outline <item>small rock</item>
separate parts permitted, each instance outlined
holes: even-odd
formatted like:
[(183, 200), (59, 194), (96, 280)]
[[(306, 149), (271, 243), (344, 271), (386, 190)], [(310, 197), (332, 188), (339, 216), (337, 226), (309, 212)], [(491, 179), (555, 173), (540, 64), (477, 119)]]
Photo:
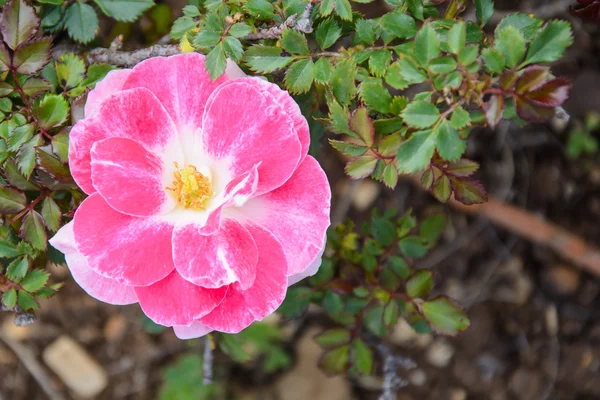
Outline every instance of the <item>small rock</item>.
[(359, 184), (354, 197), (352, 200), (354, 207), (359, 211), (363, 211), (367, 210), (378, 197), (381, 191), (382, 185), (375, 182), (371, 180), (362, 180)]
[(428, 349), (426, 355), (427, 361), (432, 365), (439, 368), (443, 368), (448, 366), (455, 352), (455, 350), (446, 339), (436, 339), (431, 345)]
[(574, 293), (578, 288), (580, 283), (581, 277), (580, 271), (566, 264), (557, 264), (548, 268), (545, 272), (545, 280), (549, 285), (552, 291), (560, 295), (569, 295)]
[(427, 380), (427, 376), (425, 372), (424, 371), (420, 369), (416, 369), (409, 374), (409, 380), (413, 385), (417, 386), (421, 386), (425, 384)]
[(508, 281), (504, 284), (501, 284), (495, 292), (494, 297), (499, 301), (521, 305), (525, 304), (529, 298), (533, 290), (533, 284), (530, 278), (524, 270), (523, 266), (523, 262), (520, 258), (514, 257), (509, 260), (498, 268), (497, 278)]
[(518, 400), (534, 400), (538, 399), (542, 383), (542, 378), (538, 372), (523, 367), (519, 367), (512, 375), (509, 382), (509, 388)]
[(467, 391), (465, 389), (461, 388), (451, 388), (449, 396), (449, 400), (466, 400), (468, 395)]
[(43, 350), (42, 357), (44, 361), (61, 379), (69, 389), (79, 396), (85, 398), (90, 398), (96, 396), (106, 388), (108, 384), (108, 378), (106, 373), (102, 367), (88, 354), (82, 346), (66, 335), (62, 335), (50, 345)]
[(103, 330), (104, 336), (108, 341), (116, 341), (122, 338), (126, 331), (127, 327), (127, 320), (123, 314), (115, 314), (109, 318), (105, 325)]
[(558, 317), (558, 313), (555, 304), (551, 304), (546, 307), (545, 314), (545, 322), (547, 331), (550, 336), (555, 336), (558, 334), (559, 326)]
[(404, 319), (399, 319), (390, 338), (391, 342), (399, 346), (405, 347), (409, 347), (416, 346), (420, 348), (423, 348), (429, 345), (433, 340), (432, 335), (426, 334), (420, 334), (415, 331)]

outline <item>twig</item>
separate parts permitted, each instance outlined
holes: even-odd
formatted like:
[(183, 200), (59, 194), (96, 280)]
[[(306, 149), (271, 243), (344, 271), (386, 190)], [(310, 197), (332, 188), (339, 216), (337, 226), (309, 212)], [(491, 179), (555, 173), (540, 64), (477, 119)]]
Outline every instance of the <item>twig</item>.
[(211, 340), (212, 339), (209, 333), (205, 338), (204, 344), (203, 367), (203, 385), (209, 385), (213, 383), (213, 352)]
[(19, 343), (0, 333), (0, 338), (15, 354), (19, 359), (25, 368), (28, 370), (50, 400), (66, 400), (60, 392), (58, 392), (55, 388), (50, 377), (42, 366), (37, 360), (31, 351), (31, 350)]
[(408, 383), (397, 375), (397, 368), (402, 367), (408, 370), (415, 368), (415, 363), (409, 358), (399, 356), (394, 354), (390, 348), (383, 343), (379, 343), (377, 346), (377, 350), (384, 359), (384, 373), (383, 392), (379, 399), (380, 400), (395, 400), (396, 398), (395, 393), (401, 388), (408, 385)]
[[(177, 55), (181, 52), (178, 45), (158, 44), (147, 48), (130, 51), (119, 51), (121, 44), (118, 36), (108, 48), (98, 48), (89, 52), (87, 56), (87, 61), (89, 64), (98, 63), (106, 63), (124, 67), (130, 67), (135, 65), (146, 59), (153, 57)], [(311, 33), (313, 30), (310, 16), (313, 6), (309, 1), (299, 18), (295, 15), (290, 16), (280, 25), (265, 29), (261, 29), (256, 33), (252, 33), (242, 38), (242, 40), (278, 39), (286, 28), (294, 29), (304, 33)]]

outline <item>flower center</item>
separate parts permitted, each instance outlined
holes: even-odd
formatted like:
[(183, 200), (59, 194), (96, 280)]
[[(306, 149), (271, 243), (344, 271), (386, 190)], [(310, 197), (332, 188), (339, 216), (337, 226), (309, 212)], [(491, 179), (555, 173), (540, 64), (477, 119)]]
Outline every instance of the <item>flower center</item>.
[(175, 166), (177, 169), (174, 174), (173, 186), (166, 189), (173, 192), (177, 200), (184, 208), (202, 210), (206, 209), (207, 203), (211, 196), (211, 184), (208, 178), (198, 171), (194, 165), (186, 165), (181, 169), (176, 161)]

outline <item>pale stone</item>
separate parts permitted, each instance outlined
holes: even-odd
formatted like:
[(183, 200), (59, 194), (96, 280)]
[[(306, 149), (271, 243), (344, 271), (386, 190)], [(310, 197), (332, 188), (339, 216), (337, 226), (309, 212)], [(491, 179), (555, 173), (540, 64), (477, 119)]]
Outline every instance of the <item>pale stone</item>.
[(437, 339), (428, 349), (426, 353), (426, 357), (428, 362), (432, 365), (439, 368), (443, 368), (448, 366), (456, 350), (444, 339)]
[(104, 336), (108, 341), (115, 341), (121, 339), (126, 332), (127, 326), (127, 320), (124, 315), (120, 314), (115, 314), (109, 318), (105, 325), (103, 330)]
[(352, 201), (354, 206), (358, 211), (362, 211), (367, 210), (378, 197), (381, 191), (382, 185), (371, 180), (364, 179), (360, 182), (354, 196)]
[(58, 338), (50, 345), (44, 349), (42, 356), (43, 360), (64, 383), (67, 387), (77, 395), (83, 398), (90, 398), (96, 396), (106, 388), (108, 384), (108, 378), (106, 373), (102, 367), (86, 352), (84, 348), (68, 336), (64, 335)]

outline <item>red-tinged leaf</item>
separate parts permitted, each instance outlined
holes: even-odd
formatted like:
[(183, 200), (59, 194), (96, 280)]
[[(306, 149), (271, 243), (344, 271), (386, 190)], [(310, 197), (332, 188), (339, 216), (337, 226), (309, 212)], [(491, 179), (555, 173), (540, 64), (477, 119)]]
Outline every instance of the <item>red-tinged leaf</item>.
[(519, 117), (524, 120), (530, 122), (543, 122), (548, 120), (554, 117), (555, 113), (555, 107), (549, 107), (541, 106), (537, 104), (522, 97), (515, 97), (516, 110)]
[(30, 97), (35, 97), (44, 92), (50, 89), (51, 87), (50, 83), (44, 79), (41, 78), (31, 77), (24, 83), (22, 88), (25, 94)]
[(547, 81), (550, 74), (550, 70), (548, 66), (534, 65), (523, 70), (517, 81), (516, 86), (516, 93), (523, 93), (535, 90), (542, 85)]
[(571, 13), (585, 20), (595, 21), (596, 23), (600, 24), (600, 0), (577, 0), (583, 6), (570, 7)]
[(353, 179), (362, 179), (367, 177), (372, 174), (375, 169), (378, 159), (373, 155), (363, 155), (353, 159), (346, 165), (345, 170), (346, 174), (350, 176)]
[(568, 97), (571, 86), (571, 82), (565, 78), (559, 77), (539, 87), (535, 90), (525, 94), (526, 98), (539, 106), (554, 107), (562, 106)]
[(393, 163), (388, 163), (390, 164), (387, 164), (383, 172), (383, 182), (388, 188), (393, 189), (396, 187), (398, 180), (398, 173), (397, 169)]
[(374, 142), (375, 130), (373, 122), (369, 116), (367, 108), (361, 107), (352, 112), (349, 122), (350, 129), (357, 134), (365, 143), (368, 147), (372, 146)]
[(41, 38), (24, 43), (16, 49), (13, 59), (13, 67), (20, 73), (26, 75), (31, 75), (41, 70), (49, 61), (51, 57), (51, 38)]
[(12, 188), (6, 187), (0, 187), (0, 214), (13, 214), (17, 213), (21, 211), (26, 207), (27, 202), (25, 194), (18, 190)]
[(47, 236), (43, 219), (41, 215), (32, 210), (27, 213), (22, 222), (20, 232), (20, 236), (34, 248), (40, 250), (45, 250), (47, 246)]
[(460, 202), (466, 205), (480, 204), (486, 202), (488, 198), (487, 192), (481, 183), (473, 179), (468, 179), (454, 178), (451, 179), (455, 199)]
[(346, 155), (352, 157), (354, 157), (362, 155), (368, 151), (368, 147), (361, 146), (353, 143), (329, 139), (329, 144), (337, 150)]
[(342, 281), (333, 281), (330, 286), (330, 290), (337, 294), (342, 295), (348, 294), (352, 292), (354, 288), (352, 285), (346, 282)]
[(487, 122), (490, 128), (494, 129), (503, 116), (506, 105), (503, 95), (493, 95), (485, 105), (485, 113)]
[(423, 188), (428, 190), (431, 189), (435, 178), (434, 173), (432, 168), (426, 170), (423, 174), (421, 178), (421, 184)]
[(446, 166), (445, 173), (458, 177), (468, 177), (472, 175), (479, 169), (480, 165), (476, 162), (471, 160), (466, 159), (462, 159), (456, 162), (450, 163), (447, 168)]
[(517, 73), (514, 71), (507, 71), (500, 77), (498, 82), (501, 88), (505, 90), (511, 90), (513, 87), (517, 79)]
[(34, 8), (30, 6), (23, 0), (12, 0), (3, 7), (0, 17), (0, 32), (5, 43), (13, 50), (34, 35), (38, 28), (40, 20), (36, 14)]
[(437, 200), (443, 203), (448, 201), (452, 193), (452, 189), (450, 179), (447, 175), (443, 174), (434, 182), (432, 193)]
[(0, 41), (0, 72), (5, 72), (10, 70), (11, 60), (11, 56), (8, 49), (4, 44), (4, 43)]
[(36, 148), (37, 156), (37, 163), (40, 168), (45, 171), (53, 177), (61, 182), (66, 183), (70, 183), (73, 181), (68, 168), (66, 165), (62, 164), (60, 160), (52, 155), (52, 152), (50, 146), (45, 146)]

